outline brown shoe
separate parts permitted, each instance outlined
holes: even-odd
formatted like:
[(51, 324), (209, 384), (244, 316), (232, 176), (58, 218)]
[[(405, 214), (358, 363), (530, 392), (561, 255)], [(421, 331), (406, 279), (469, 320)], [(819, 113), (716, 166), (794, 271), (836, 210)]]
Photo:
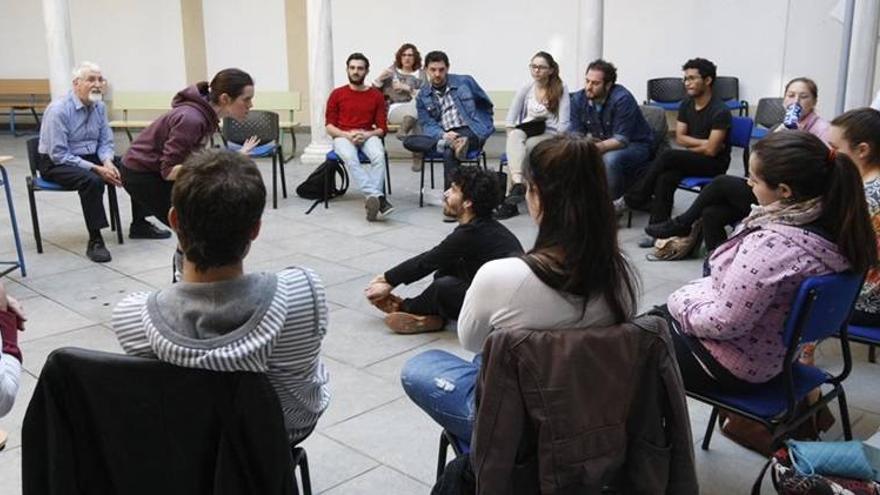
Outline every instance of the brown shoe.
[(378, 299), (374, 300), (370, 300), (371, 304), (373, 305), (385, 313), (390, 313), (399, 312), (402, 301), (403, 299), (393, 294), (389, 294), (388, 296)]
[(414, 334), (439, 331), (443, 329), (444, 321), (442, 317), (435, 315), (424, 316), (401, 312), (395, 312), (388, 314), (385, 318), (385, 324), (396, 333), (401, 334)]
[(461, 161), (466, 159), (468, 150), (468, 138), (459, 136), (453, 142), (453, 147), (454, 153), (456, 158)]

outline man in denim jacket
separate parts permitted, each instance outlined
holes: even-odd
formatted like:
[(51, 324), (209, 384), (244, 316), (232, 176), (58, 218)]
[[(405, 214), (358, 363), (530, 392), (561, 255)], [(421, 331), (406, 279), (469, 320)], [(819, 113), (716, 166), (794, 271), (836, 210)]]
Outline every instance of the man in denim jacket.
[(589, 63), (586, 73), (584, 90), (571, 93), (571, 130), (592, 137), (603, 156), (609, 188), (613, 200), (621, 197), (625, 189), (625, 177), (634, 177), (637, 170), (649, 164), (653, 138), (652, 130), (644, 118), (634, 97), (626, 88), (616, 83), (617, 72), (614, 65), (601, 59)]
[(444, 158), (444, 189), (449, 187), (451, 174), (459, 168), (461, 160), (465, 158), (469, 151), (478, 150), (494, 131), (493, 116), (493, 105), (486, 93), (470, 75), (448, 74), (449, 62), (447, 55), (440, 51), (432, 51), (425, 56), (426, 70), (430, 84), (423, 85), (416, 98), (419, 125), (421, 129), (421, 134), (407, 137), (404, 141), (404, 145), (408, 150), (418, 153), (427, 153), (434, 149), (442, 153)]

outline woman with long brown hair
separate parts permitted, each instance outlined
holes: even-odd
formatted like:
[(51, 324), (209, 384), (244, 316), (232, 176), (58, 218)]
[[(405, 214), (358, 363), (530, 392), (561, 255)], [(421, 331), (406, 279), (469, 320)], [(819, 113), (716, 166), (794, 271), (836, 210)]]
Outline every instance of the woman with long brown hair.
[(496, 218), (503, 219), (509, 218), (518, 214), (518, 205), (525, 199), (525, 187), (523, 183), (523, 172), (530, 152), (539, 143), (558, 133), (566, 132), (569, 126), (570, 112), (569, 92), (559, 75), (559, 66), (550, 53), (540, 51), (533, 56), (529, 64), (532, 81), (521, 88), (512, 101), (506, 120), (507, 135), (506, 148), (508, 167), (507, 199), (496, 210)]
[[(601, 155), (594, 144), (570, 135), (554, 136), (536, 145), (524, 175), (525, 195), (530, 215), (538, 226), (538, 234), (533, 248), (524, 256), (499, 259), (485, 263), (476, 274), (467, 292), (457, 323), (459, 341), (466, 350), (479, 353), (490, 333), (525, 329), (538, 331), (615, 325), (631, 319), (637, 306), (638, 282), (636, 274), (621, 252), (617, 237), (617, 228)], [(470, 440), (474, 416), (474, 388), (481, 365), (480, 354), (470, 362), (442, 350), (429, 350), (410, 359), (404, 366), (401, 375), (404, 390), (415, 403), (457, 438)]]

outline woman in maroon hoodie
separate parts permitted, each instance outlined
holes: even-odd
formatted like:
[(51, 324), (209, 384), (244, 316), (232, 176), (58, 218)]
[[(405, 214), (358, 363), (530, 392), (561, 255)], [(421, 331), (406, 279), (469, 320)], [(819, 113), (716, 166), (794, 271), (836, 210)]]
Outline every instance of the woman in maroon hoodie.
[[(182, 164), (192, 153), (205, 147), (213, 133), (217, 131), (219, 121), (226, 117), (244, 121), (251, 107), (254, 94), (254, 84), (250, 75), (238, 69), (230, 68), (218, 72), (210, 83), (200, 82), (179, 92), (172, 101), (172, 109), (160, 117), (138, 135), (123, 158), (122, 177), (124, 187), (133, 199), (145, 207), (155, 217), (168, 225), (168, 213), (173, 182)], [(246, 154), (257, 142), (249, 139), (241, 150)]]

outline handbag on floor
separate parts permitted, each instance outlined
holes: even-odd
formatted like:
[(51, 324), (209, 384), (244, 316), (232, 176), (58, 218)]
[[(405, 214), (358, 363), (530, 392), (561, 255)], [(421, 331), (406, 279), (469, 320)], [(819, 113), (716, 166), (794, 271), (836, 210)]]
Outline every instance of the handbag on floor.
[[(880, 495), (880, 485), (875, 481), (854, 479), (837, 476), (813, 474), (804, 474), (795, 467), (789, 447), (783, 447), (776, 451), (762, 469), (752, 489), (752, 495), (760, 495), (763, 479), (768, 469), (770, 470), (772, 484), (777, 493), (785, 495), (828, 495), (841, 494), (864, 495)], [(816, 445), (810, 445), (810, 449), (834, 452), (838, 447), (823, 446), (820, 444), (837, 444), (850, 442), (808, 442)], [(841, 461), (834, 459), (834, 453), (828, 455), (826, 462), (837, 463)]]

